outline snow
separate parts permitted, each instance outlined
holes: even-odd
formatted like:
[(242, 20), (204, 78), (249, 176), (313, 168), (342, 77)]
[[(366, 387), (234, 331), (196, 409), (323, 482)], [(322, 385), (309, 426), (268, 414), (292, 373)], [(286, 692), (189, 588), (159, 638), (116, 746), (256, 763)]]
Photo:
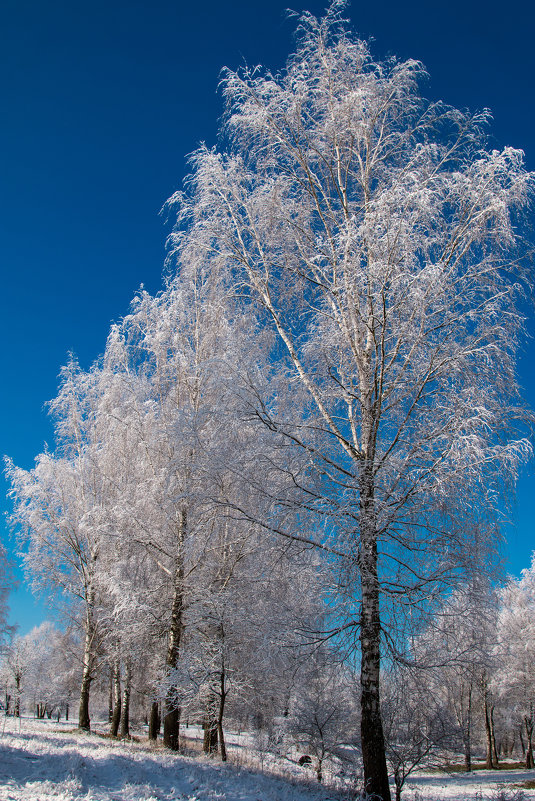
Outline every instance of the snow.
[[(0, 801), (340, 801), (341, 795), (302, 779), (300, 783), (231, 764), (223, 764), (203, 756), (195, 757), (180, 756), (149, 746), (146, 742), (121, 742), (78, 732), (69, 724), (23, 718), (20, 722), (14, 718), (3, 719), (0, 734)], [(504, 798), (514, 799), (512, 784), (535, 779), (535, 771), (508, 771), (479, 771), (468, 774), (423, 774), (411, 779), (403, 791), (403, 801), (484, 801), (496, 799), (500, 786), (509, 788)], [(535, 790), (524, 790), (523, 801), (535, 801)]]
[(247, 770), (231, 764), (224, 765), (212, 759), (180, 756), (149, 747), (147, 743), (120, 742), (78, 732), (54, 721), (40, 721), (22, 718), (20, 729), (17, 720), (8, 717), (0, 742), (0, 801), (177, 801), (325, 801), (334, 797), (325, 789), (297, 785), (275, 777)]
[[(513, 786), (535, 780), (535, 770), (509, 770), (505, 771), (479, 770), (466, 774), (452, 774), (440, 773), (432, 775), (424, 774), (409, 778), (402, 793), (402, 801), (450, 801), (495, 801), (516, 801), (515, 794), (519, 790)], [(535, 790), (529, 790), (523, 789), (518, 801), (533, 801), (535, 797)], [(500, 789), (505, 790), (504, 799), (499, 794)]]

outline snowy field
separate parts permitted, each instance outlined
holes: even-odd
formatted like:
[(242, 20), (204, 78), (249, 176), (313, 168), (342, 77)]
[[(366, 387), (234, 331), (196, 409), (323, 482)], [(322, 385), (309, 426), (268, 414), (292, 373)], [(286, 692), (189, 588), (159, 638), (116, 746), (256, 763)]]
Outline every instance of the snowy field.
[[(146, 742), (123, 743), (92, 735), (83, 735), (73, 731), (72, 725), (30, 719), (16, 720), (10, 718), (1, 721), (0, 738), (0, 801), (192, 801), (338, 801), (352, 797), (348, 792), (342, 795), (303, 780), (294, 782), (232, 764), (223, 765), (215, 760), (200, 756), (196, 758), (175, 755), (148, 746)], [(518, 790), (511, 785), (535, 779), (535, 771), (478, 771), (467, 775), (438, 774), (417, 776), (403, 791), (403, 801), (521, 801), (535, 801), (535, 790)]]

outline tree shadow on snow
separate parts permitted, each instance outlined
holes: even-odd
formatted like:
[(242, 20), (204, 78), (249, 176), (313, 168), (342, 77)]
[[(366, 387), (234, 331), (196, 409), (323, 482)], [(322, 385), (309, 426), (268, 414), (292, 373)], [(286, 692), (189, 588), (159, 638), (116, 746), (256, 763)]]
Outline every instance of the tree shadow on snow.
[[(284, 796), (290, 785), (294, 791), (293, 797), (297, 799), (301, 792), (309, 798), (313, 786), (309, 781), (296, 778), (286, 779), (264, 772), (222, 763), (212, 764), (196, 759), (159, 751), (152, 755), (149, 750), (133, 748), (131, 754), (109, 752), (100, 740), (92, 743), (89, 737), (84, 737), (82, 749), (78, 749), (72, 739), (66, 740), (41, 735), (37, 738), (33, 737), (34, 745), (43, 744), (54, 749), (43, 753), (37, 753), (9, 744), (9, 740), (0, 740), (0, 783), (23, 788), (28, 783), (50, 782), (54, 785), (69, 781), (71, 794), (76, 786), (76, 795), (84, 796), (92, 789), (102, 792), (116, 793), (127, 786), (143, 788), (143, 796), (151, 793), (149, 788), (170, 793), (187, 795), (205, 793), (211, 797), (219, 790), (228, 801), (243, 799), (244, 789), (248, 787), (268, 801), (274, 801)], [(314, 785), (318, 795), (333, 798), (333, 793)], [(231, 790), (235, 782), (235, 795)]]

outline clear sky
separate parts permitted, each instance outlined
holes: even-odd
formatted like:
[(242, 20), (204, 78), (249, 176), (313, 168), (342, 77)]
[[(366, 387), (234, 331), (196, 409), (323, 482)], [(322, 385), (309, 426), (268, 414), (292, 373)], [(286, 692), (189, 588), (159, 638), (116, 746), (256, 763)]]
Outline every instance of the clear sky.
[[(152, 292), (159, 290), (167, 229), (158, 212), (167, 197), (180, 187), (186, 168), (186, 157), (201, 140), (213, 145), (222, 108), (217, 86), (221, 67), (262, 64), (277, 71), (293, 47), (295, 21), (287, 18), (286, 7), (321, 14), (326, 3), (315, 0), (206, 0), (202, 3), (165, 0), (2, 0), (0, 7), (0, 202), (1, 338), (0, 451), (28, 469), (53, 433), (43, 405), (56, 394), (58, 371), (72, 349), (85, 369), (103, 350), (110, 322), (125, 314), (133, 294), (142, 283)], [(451, 0), (447, 3), (424, 0), (384, 0), (364, 3), (354, 0), (347, 13), (359, 35), (374, 39), (373, 52), (379, 58), (393, 54), (423, 61), (430, 74), (425, 94), (462, 108), (493, 110), (495, 148), (508, 144), (525, 150), (528, 168), (535, 169), (535, 49), (533, 43), (535, 12), (531, 0), (494, 3), (481, 0)], [(528, 565), (534, 545), (535, 480), (532, 468), (520, 482), (515, 525), (508, 531), (508, 569), (515, 574)], [(11, 617), (23, 634), (46, 614), (22, 587), (11, 598)], [(535, 407), (534, 344), (530, 343), (522, 361), (521, 376), (529, 402)], [(2, 487), (0, 505), (7, 508)]]

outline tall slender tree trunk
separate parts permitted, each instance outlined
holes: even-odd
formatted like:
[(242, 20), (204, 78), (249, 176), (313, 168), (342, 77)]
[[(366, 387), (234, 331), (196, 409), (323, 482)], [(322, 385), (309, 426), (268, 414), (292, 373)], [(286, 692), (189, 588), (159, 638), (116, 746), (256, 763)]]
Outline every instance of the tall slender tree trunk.
[(495, 759), (495, 746), (493, 743), (492, 719), (493, 711), (493, 707), (490, 706), (487, 699), (485, 699), (484, 713), (485, 723), (486, 745), (486, 761), (485, 765), (487, 769), (494, 769), (497, 765)]
[(112, 665), (110, 665), (109, 683), (108, 692), (108, 722), (111, 726), (113, 719), (113, 709), (114, 711), (113, 695), (114, 673), (114, 669)]
[(117, 658), (114, 662), (112, 671), (113, 681), (113, 707), (110, 731), (111, 736), (117, 737), (122, 713), (121, 686), (121, 677), (120, 660)]
[(316, 772), (316, 776), (318, 783), (322, 783), (323, 777), (323, 763), (325, 756), (325, 752), (323, 748), (322, 748), (317, 758)]
[(160, 722), (159, 701), (152, 701), (151, 706), (149, 720), (149, 725), (148, 734), (149, 740), (156, 741), (160, 732), (161, 720)]
[[(171, 614), (171, 618), (168, 636), (168, 645), (166, 657), (166, 665), (169, 676), (177, 666), (179, 657), (181, 638), (183, 629), (184, 583), (183, 545), (187, 527), (187, 509), (183, 507), (180, 514), (177, 537), (177, 551), (174, 578), (174, 591)], [(180, 711), (176, 687), (172, 681), (165, 698), (163, 714), (163, 742), (166, 747), (176, 751), (179, 747), (179, 733)]]
[(532, 742), (534, 725), (533, 720), (533, 713), (532, 706), (530, 703), (530, 716), (524, 716), (524, 722), (527, 738), (525, 767), (528, 769), (532, 769), (534, 765)]
[[(210, 754), (214, 753), (218, 751), (218, 709), (220, 705), (218, 699), (218, 687), (214, 674), (210, 675), (209, 683), (204, 693), (204, 704), (203, 729), (204, 733), (203, 738), (203, 752)], [(209, 627), (210, 636), (218, 637)]]
[(225, 763), (227, 760), (227, 754), (223, 726), (223, 722), (226, 697), (227, 694), (226, 685), (225, 669), (223, 665), (220, 675), (220, 683), (219, 706), (217, 726), (220, 744), (221, 760)]
[(218, 721), (218, 708), (220, 705), (218, 701), (217, 686), (213, 686), (215, 685), (213, 674), (210, 678), (210, 682), (205, 692), (204, 703), (203, 732), (204, 730), (203, 741), (203, 752), (210, 754), (214, 753), (218, 751), (218, 736), (219, 732)]
[(359, 559), (362, 595), (360, 621), (361, 663), (361, 743), (363, 758), (365, 789), (367, 793), (384, 801), (391, 799), (380, 705), (380, 599), (377, 562), (377, 541), (375, 523), (373, 471), (372, 463), (363, 466), (360, 483), (360, 555)]
[(122, 704), (121, 729), (121, 738), (130, 739), (129, 722), (129, 712), (131, 688), (131, 666), (130, 661), (127, 657), (125, 665), (125, 673), (123, 693)]
[(90, 689), (93, 676), (92, 672), (93, 664), (93, 654), (95, 634), (96, 635), (93, 609), (94, 603), (94, 594), (90, 587), (87, 594), (86, 609), (85, 633), (83, 659), (82, 666), (82, 677), (80, 689), (79, 714), (78, 728), (86, 731), (90, 731), (90, 722), (89, 707)]
[(78, 727), (80, 730), (90, 731), (90, 722), (89, 707), (90, 689), (92, 677), (90, 668), (84, 660), (82, 679), (80, 689), (79, 714)]
[[(490, 713), (491, 732), (491, 736), (493, 756), (493, 760), (496, 768), (499, 768), (499, 763), (496, 742), (496, 738), (494, 720), (493, 714), (494, 712), (494, 706), (491, 706)], [(511, 750), (509, 755), (512, 756), (512, 750), (514, 746), (514, 740), (513, 738)]]
[(395, 801), (401, 801), (401, 794), (404, 780), (398, 769), (396, 769), (394, 774), (395, 784)]
[(499, 766), (496, 752), (496, 746), (494, 734), (494, 723), (493, 718), (494, 706), (490, 702), (490, 695), (488, 687), (487, 673), (483, 673), (482, 680), (482, 690), (484, 705), (485, 735), (486, 735), (486, 769), (493, 769)]
[(20, 709), (21, 687), (21, 681), (22, 675), (18, 670), (15, 674), (15, 695), (14, 712), (14, 716), (20, 718)]
[(521, 724), (518, 728), (521, 747), (523, 757), (525, 757), (526, 751), (526, 747), (524, 741), (522, 729), (522, 725)]
[[(217, 752), (218, 748), (218, 724), (217, 719), (214, 715), (213, 708), (210, 708), (206, 714), (203, 723), (203, 728), (204, 732), (203, 737), (203, 752), (210, 754)], [(211, 706), (211, 701), (209, 703)]]
[(472, 711), (472, 686), (470, 682), (467, 688), (467, 699), (466, 706), (463, 717), (462, 728), (462, 735), (464, 751), (464, 755), (465, 771), (469, 773), (472, 769), (471, 758), (471, 733)]
[(166, 747), (177, 752), (179, 748), (179, 734), (180, 712), (178, 706), (174, 706), (175, 700), (175, 695), (167, 695), (163, 718), (163, 742)]

